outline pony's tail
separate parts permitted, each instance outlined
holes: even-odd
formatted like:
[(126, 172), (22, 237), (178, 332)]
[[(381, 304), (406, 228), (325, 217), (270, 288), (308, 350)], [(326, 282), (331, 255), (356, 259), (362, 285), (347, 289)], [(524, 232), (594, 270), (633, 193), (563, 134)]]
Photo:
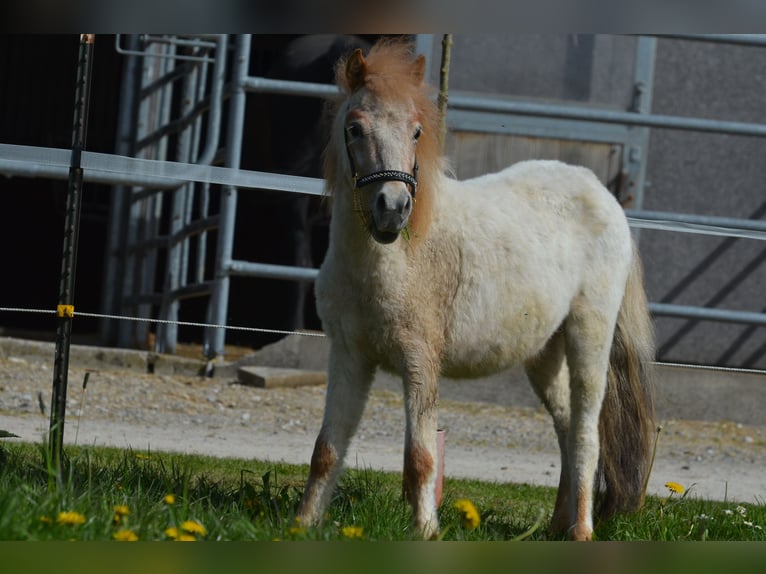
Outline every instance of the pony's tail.
[(654, 409), (654, 387), (651, 369), (654, 358), (654, 331), (643, 283), (643, 273), (638, 251), (634, 244), (632, 265), (618, 317), (610, 357), (607, 387), (599, 422), (600, 444), (600, 457), (597, 478), (598, 492), (595, 514), (600, 521), (618, 512), (628, 512), (640, 509), (643, 504), (648, 477), (651, 470), (653, 445), (656, 428)]

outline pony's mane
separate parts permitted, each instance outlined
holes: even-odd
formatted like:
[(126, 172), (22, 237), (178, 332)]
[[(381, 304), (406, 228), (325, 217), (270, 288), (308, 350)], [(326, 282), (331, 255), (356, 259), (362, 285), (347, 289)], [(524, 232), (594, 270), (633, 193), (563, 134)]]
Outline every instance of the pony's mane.
[[(445, 169), (440, 138), (441, 115), (431, 96), (432, 88), (413, 75), (412, 68), (415, 58), (411, 44), (402, 40), (386, 39), (376, 43), (365, 57), (366, 71), (364, 86), (382, 100), (412, 99), (424, 130), (417, 144), (417, 155), (419, 166), (417, 203), (410, 220), (410, 226), (416, 238), (424, 234), (428, 226), (433, 205), (436, 180)], [(343, 149), (343, 138), (331, 137), (325, 155), (324, 167), (328, 190), (332, 190), (340, 183), (338, 170), (340, 169), (338, 152)], [(345, 71), (348, 55), (337, 62), (335, 72), (336, 82), (342, 93), (329, 110), (335, 116), (353, 92), (347, 81)]]

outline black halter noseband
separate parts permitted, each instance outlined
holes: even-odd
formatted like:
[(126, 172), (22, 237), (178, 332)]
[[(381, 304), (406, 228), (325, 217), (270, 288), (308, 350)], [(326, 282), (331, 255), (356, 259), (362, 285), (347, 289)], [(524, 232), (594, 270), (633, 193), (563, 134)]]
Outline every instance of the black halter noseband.
[(358, 175), (354, 160), (349, 147), (348, 138), (348, 134), (344, 130), (344, 135), (347, 154), (351, 169), (354, 182), (354, 189), (359, 189), (368, 185), (379, 182), (392, 181), (400, 181), (410, 186), (412, 199), (416, 198), (418, 182), (417, 180), (418, 168), (417, 158), (415, 158), (412, 174), (396, 170), (383, 170), (366, 175), (360, 178)]

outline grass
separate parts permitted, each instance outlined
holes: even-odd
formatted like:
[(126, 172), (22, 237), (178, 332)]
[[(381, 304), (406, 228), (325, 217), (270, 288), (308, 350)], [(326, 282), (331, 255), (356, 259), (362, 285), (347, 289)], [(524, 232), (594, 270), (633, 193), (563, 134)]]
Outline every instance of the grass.
[[(401, 495), (400, 475), (353, 468), (345, 473), (322, 527), (304, 528), (293, 520), (308, 467), (241, 460), (88, 447), (69, 447), (61, 483), (47, 468), (43, 448), (31, 444), (0, 442), (0, 540), (83, 540), (88, 541), (129, 540), (229, 540), (233, 541), (310, 540), (349, 540), (392, 541), (411, 540), (410, 512)], [(440, 515), (443, 540), (461, 541), (530, 540), (558, 540), (547, 531), (547, 523), (555, 498), (555, 490), (536, 486), (446, 479)], [(596, 539), (674, 541), (689, 540), (766, 541), (766, 507), (762, 502), (755, 504), (720, 503), (695, 498), (692, 487), (682, 494), (669, 491), (668, 498), (649, 498), (640, 513), (616, 517), (597, 528)], [(454, 504), (458, 499), (469, 499), (478, 511), (480, 522), (477, 528), (467, 528)]]

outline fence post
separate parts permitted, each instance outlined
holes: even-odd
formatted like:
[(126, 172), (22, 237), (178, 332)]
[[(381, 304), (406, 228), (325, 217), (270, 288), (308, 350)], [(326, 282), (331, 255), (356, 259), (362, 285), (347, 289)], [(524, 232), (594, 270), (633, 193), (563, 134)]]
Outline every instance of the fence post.
[(72, 320), (74, 316), (74, 293), (76, 262), (83, 179), (83, 171), (81, 165), (81, 154), (85, 146), (93, 47), (95, 34), (81, 34), (77, 70), (75, 94), (72, 147), (67, 194), (60, 284), (55, 352), (49, 435), (49, 449), (50, 459), (60, 479), (62, 458), (70, 343), (71, 343)]

